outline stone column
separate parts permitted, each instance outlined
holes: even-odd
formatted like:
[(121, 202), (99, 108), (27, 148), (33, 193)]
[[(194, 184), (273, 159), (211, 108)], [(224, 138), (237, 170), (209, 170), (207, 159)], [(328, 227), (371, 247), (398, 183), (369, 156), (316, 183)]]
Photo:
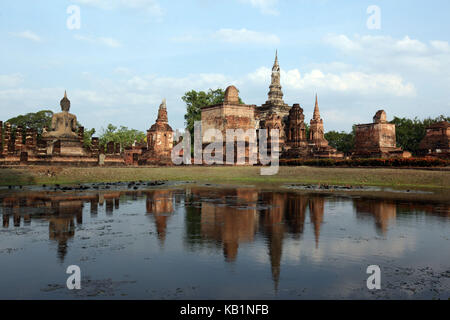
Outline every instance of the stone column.
[(36, 144), (33, 136), (34, 132), (34, 130), (30, 128), (29, 127), (26, 131), (26, 138), (25, 145), (27, 150), (34, 149), (36, 146)]
[(78, 136), (80, 140), (80, 141), (83, 145), (84, 141), (84, 127), (81, 127), (81, 125), (78, 129)]
[(95, 137), (94, 136), (91, 140), (91, 148), (93, 156), (98, 156), (99, 154), (99, 138)]
[(11, 134), (11, 125), (8, 123), (5, 124), (4, 135), (3, 152), (6, 156), (7, 153), (8, 155), (10, 142)]
[(37, 131), (36, 129), (32, 129), (32, 135), (33, 147), (36, 148), (38, 143), (38, 138)]
[(121, 154), (121, 152), (120, 143), (116, 143), (115, 146), (115, 153), (117, 154)]
[(22, 150), (23, 146), (23, 128), (22, 126), (18, 126), (16, 129), (15, 143), (14, 150), (19, 152)]
[(4, 122), (0, 121), (0, 155), (4, 154), (3, 153), (3, 123)]
[(114, 143), (115, 142), (111, 141), (107, 143), (106, 150), (106, 154), (114, 154), (114, 147), (115, 149)]

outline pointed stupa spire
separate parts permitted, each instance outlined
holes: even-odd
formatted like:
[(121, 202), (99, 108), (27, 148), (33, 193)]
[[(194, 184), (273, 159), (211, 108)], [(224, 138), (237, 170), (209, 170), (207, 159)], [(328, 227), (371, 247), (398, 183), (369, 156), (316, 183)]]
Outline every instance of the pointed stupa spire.
[(314, 110), (313, 119), (318, 120), (320, 119), (320, 113), (318, 103), (318, 97), (316, 92), (315, 101), (315, 106)]
[(279, 67), (277, 52), (277, 51), (276, 49), (275, 62), (274, 60), (273, 70), (278, 70), (278, 72), (280, 68)]
[(65, 89), (64, 98), (68, 99), (67, 98), (67, 93)]
[(283, 96), (282, 90), (280, 82), (280, 67), (279, 67), (277, 51), (276, 52), (274, 64), (272, 70), (270, 90), (269, 89), (268, 98), (269, 98), (266, 104), (277, 105), (284, 105)]
[(155, 121), (158, 123), (162, 122), (167, 123), (168, 121), (166, 103), (166, 101), (165, 97), (162, 101), (162, 102), (159, 107), (157, 120)]

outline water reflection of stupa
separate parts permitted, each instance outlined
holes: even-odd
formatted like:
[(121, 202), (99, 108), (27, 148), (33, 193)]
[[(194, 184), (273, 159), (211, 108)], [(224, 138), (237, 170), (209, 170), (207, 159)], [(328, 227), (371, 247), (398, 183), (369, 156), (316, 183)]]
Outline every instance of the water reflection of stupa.
[(387, 233), (388, 228), (391, 223), (395, 222), (397, 213), (397, 204), (393, 201), (385, 201), (365, 199), (355, 199), (354, 204), (356, 209), (357, 217), (359, 218), (363, 218), (366, 216), (371, 216), (375, 219), (375, 223), (376, 229), (379, 234), (384, 235)]
[(262, 229), (266, 236), (267, 240), (268, 252), (270, 260), (272, 277), (276, 291), (278, 290), (281, 268), (282, 248), (285, 229), (284, 218), (285, 208), (287, 195), (278, 193), (262, 193), (261, 197), (264, 203), (269, 205), (268, 209), (261, 211), (261, 218), (260, 222), (262, 225)]
[(308, 206), (308, 197), (296, 194), (288, 194), (286, 201), (285, 219), (287, 220), (287, 226), (289, 233), (291, 233), (295, 239), (300, 238), (304, 231), (304, 226), (306, 214), (306, 210)]
[(215, 193), (208, 189), (191, 189), (186, 208), (186, 241), (189, 246), (207, 246), (212, 244), (222, 247), (225, 261), (234, 262), (237, 258), (240, 245), (253, 242), (258, 229), (264, 236), (267, 244), (267, 253), (270, 261), (272, 277), (276, 291), (280, 280), (283, 243), (284, 237), (289, 234), (298, 239), (303, 234), (307, 207), (309, 207), (311, 223), (314, 227), (315, 241), (318, 247), (321, 226), (324, 213), (324, 197), (310, 197), (306, 195), (289, 193), (260, 192), (254, 189), (226, 189)]
[(153, 217), (156, 227), (157, 235), (161, 245), (163, 245), (166, 237), (166, 232), (168, 220), (170, 216), (174, 211), (173, 204), (173, 191), (167, 190), (154, 190), (146, 193), (147, 197), (146, 202), (146, 212)]
[(316, 248), (320, 247), (319, 246), (320, 231), (323, 220), (324, 214), (324, 198), (315, 196), (316, 197), (311, 197), (309, 200), (309, 204), (310, 220), (313, 225), (314, 229), (315, 240)]
[[(239, 243), (252, 242), (256, 233), (257, 219), (255, 204), (258, 199), (258, 194), (255, 190), (239, 189), (237, 190), (227, 190), (221, 193), (220, 199), (213, 203), (206, 201), (201, 202), (201, 235), (203, 238), (210, 239), (222, 244), (225, 259), (229, 262), (235, 261), (238, 254)], [(208, 191), (197, 190), (193, 190), (193, 194), (199, 197), (208, 197)]]

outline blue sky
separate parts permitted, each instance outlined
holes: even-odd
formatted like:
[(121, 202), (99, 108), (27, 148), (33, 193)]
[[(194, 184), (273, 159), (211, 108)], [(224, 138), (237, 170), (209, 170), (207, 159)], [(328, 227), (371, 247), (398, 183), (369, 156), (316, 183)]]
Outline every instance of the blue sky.
[[(114, 0), (32, 1), (19, 0), (0, 2), (0, 121), (14, 116), (47, 108), (57, 112), (65, 88), (72, 103), (72, 111), (86, 128), (94, 127), (99, 131), (109, 123), (145, 130), (154, 123), (161, 100), (167, 98), (169, 121), (173, 128), (183, 128), (185, 107), (181, 99), (183, 92), (236, 85), (245, 103), (260, 105), (266, 101), (274, 52), (278, 49), (285, 102), (302, 104), (307, 122), (312, 116), (315, 92), (319, 94), (319, 103), (326, 130), (351, 130), (352, 124), (370, 122), (375, 112), (382, 107), (391, 119), (394, 115), (419, 118), (449, 114), (450, 70), (449, 20), (450, 4), (447, 0), (424, 1), (250, 0), (169, 0)], [(370, 16), (366, 9), (372, 5), (379, 6), (381, 14), (381, 29), (369, 29), (366, 23)], [(80, 8), (81, 28), (72, 30), (67, 27), (68, 9), (72, 4)]]

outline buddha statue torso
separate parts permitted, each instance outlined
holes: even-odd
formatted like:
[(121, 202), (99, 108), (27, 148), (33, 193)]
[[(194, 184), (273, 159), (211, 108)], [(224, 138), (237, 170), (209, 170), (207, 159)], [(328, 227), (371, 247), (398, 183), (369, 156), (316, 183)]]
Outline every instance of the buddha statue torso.
[(69, 113), (70, 107), (70, 102), (67, 97), (66, 92), (64, 97), (61, 101), (61, 106), (62, 112), (57, 113), (52, 116), (51, 130), (43, 133), (43, 138), (71, 138), (78, 139), (77, 128), (77, 119), (75, 115)]

